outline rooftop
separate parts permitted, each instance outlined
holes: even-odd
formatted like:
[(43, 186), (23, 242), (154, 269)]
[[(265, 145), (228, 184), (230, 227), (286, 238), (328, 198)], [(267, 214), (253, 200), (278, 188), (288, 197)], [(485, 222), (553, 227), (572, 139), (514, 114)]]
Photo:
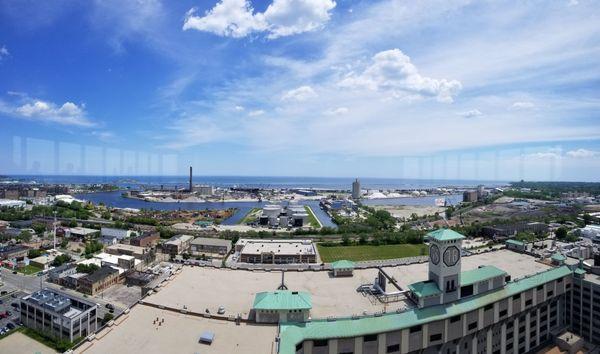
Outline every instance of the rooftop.
[(442, 292), (438, 287), (435, 281), (429, 280), (428, 281), (424, 281), (413, 283), (408, 286), (411, 291), (418, 297), (427, 297), (439, 294)]
[(300, 254), (313, 255), (317, 253), (311, 240), (268, 240), (263, 240), (259, 239), (253, 240), (245, 239), (240, 241), (236, 244), (240, 244), (244, 246), (241, 253), (246, 254), (252, 254), (259, 255), (264, 253), (283, 254)]
[(285, 290), (280, 290), (272, 292), (261, 292), (256, 294), (253, 306), (253, 309), (268, 310), (293, 310), (312, 309), (312, 303), (310, 294), (306, 292), (301, 292)]
[(566, 260), (566, 257), (560, 253), (556, 252), (551, 257), (552, 260), (557, 261), (562, 261)]
[(494, 266), (481, 266), (481, 267), (471, 270), (461, 272), (461, 278), (460, 280), (461, 286), (473, 284), (501, 276), (509, 275), (506, 272)]
[(85, 279), (89, 280), (90, 282), (94, 283), (101, 280), (114, 273), (118, 273), (119, 271), (109, 266), (102, 266), (101, 268), (92, 273), (85, 277)]
[(571, 274), (571, 270), (566, 265), (545, 271), (516, 281), (510, 282), (504, 287), (498, 290), (459, 300), (453, 303), (409, 310), (401, 313), (389, 313), (379, 317), (371, 316), (357, 319), (347, 318), (334, 321), (322, 320), (313, 320), (307, 323), (297, 324), (282, 324), (280, 332), (280, 354), (295, 354), (295, 345), (307, 339), (344, 338), (399, 330), (428, 322), (446, 319), (458, 315), (466, 313), (475, 309), (533, 288), (541, 284), (561, 278)]
[(335, 269), (344, 269), (353, 268), (355, 267), (355, 263), (351, 261), (347, 260), (341, 260), (331, 263), (332, 268)]
[(231, 246), (231, 242), (230, 240), (214, 238), (202, 237), (198, 237), (191, 241), (192, 246), (193, 245), (201, 245), (218, 246), (229, 247)]
[(510, 239), (505, 242), (505, 243), (510, 244), (521, 246), (524, 246), (525, 244), (525, 243), (519, 240), (514, 239)]
[(464, 239), (466, 237), (461, 234), (453, 230), (444, 228), (429, 232), (426, 237), (440, 241), (447, 241)]

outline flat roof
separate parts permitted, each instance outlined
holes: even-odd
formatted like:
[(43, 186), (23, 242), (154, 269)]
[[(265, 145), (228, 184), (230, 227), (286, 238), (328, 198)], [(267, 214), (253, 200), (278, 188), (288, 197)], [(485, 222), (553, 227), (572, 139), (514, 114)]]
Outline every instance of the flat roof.
[(316, 251), (313, 242), (310, 240), (262, 240), (258, 239), (256, 240), (247, 240), (243, 243), (244, 247), (241, 251), (242, 254), (259, 255), (265, 253), (269, 253), (287, 255), (315, 255)]
[(203, 245), (216, 246), (231, 247), (232, 242), (230, 240), (214, 238), (202, 237), (198, 237), (191, 241), (192, 246), (193, 245)]
[[(238, 353), (243, 354), (254, 353), (258, 354), (269, 353), (276, 347), (277, 326), (271, 325), (258, 325), (241, 322), (239, 326), (233, 321), (226, 321), (193, 316), (138, 304), (133, 307), (128, 315), (118, 320), (118, 326), (103, 329), (91, 343), (86, 343), (74, 350), (75, 353), (96, 354), (129, 354), (133, 353), (156, 354), (172, 353), (231, 354)], [(211, 345), (199, 343), (199, 338), (206, 331), (214, 332), (214, 340)], [(157, 317), (161, 320), (161, 326), (152, 323)]]
[(464, 239), (466, 237), (461, 234), (453, 230), (444, 228), (433, 231), (430, 232), (426, 235), (430, 238), (440, 241), (447, 241)]
[(504, 287), (498, 290), (471, 297), (465, 298), (452, 303), (427, 307), (418, 309), (411, 309), (401, 313), (389, 313), (378, 317), (372, 316), (355, 319), (350, 318), (340, 319), (334, 321), (324, 320), (314, 320), (310, 322), (300, 324), (284, 323), (280, 325), (280, 354), (295, 354), (295, 345), (307, 339), (320, 339), (352, 337), (399, 330), (434, 321), (442, 320), (471, 311), (486, 305), (512, 296), (540, 285), (572, 274), (571, 270), (566, 266), (561, 266), (516, 281), (510, 282)]
[(123, 244), (118, 243), (105, 248), (108, 250), (126, 250), (135, 253), (143, 254), (144, 253), (146, 249), (143, 247), (133, 245)]
[(261, 292), (256, 294), (253, 306), (253, 309), (266, 310), (293, 310), (312, 309), (312, 303), (310, 294), (306, 292), (301, 292), (285, 290), (280, 290), (272, 292)]

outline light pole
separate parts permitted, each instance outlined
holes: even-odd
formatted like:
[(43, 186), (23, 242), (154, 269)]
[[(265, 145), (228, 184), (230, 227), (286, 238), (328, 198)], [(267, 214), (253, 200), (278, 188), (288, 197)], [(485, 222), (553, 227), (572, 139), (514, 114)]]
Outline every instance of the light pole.
[(53, 232), (53, 248), (55, 252), (56, 250), (56, 232), (57, 214), (57, 210), (55, 210), (53, 211), (54, 215)]

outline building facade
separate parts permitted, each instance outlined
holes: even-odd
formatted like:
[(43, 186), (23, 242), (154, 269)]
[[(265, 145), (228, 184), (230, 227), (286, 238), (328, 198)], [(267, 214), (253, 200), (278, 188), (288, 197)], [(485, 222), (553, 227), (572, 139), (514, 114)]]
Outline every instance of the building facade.
[(143, 247), (155, 247), (158, 242), (160, 238), (160, 233), (156, 232), (149, 232), (133, 238), (130, 240), (130, 244), (134, 246)]
[(204, 254), (211, 255), (226, 256), (231, 251), (232, 247), (232, 242), (229, 240), (213, 238), (198, 237), (191, 241), (190, 246), (190, 253), (193, 255), (200, 255)]
[[(279, 354), (331, 354), (354, 353), (369, 354), (442, 353), (511, 354), (532, 352), (548, 344), (559, 334), (569, 328), (569, 315), (573, 313), (573, 301), (570, 297), (574, 281), (573, 270), (563, 265), (517, 280), (513, 281), (507, 273), (493, 266), (483, 266), (473, 270), (462, 272), (460, 264), (462, 235), (449, 230), (438, 230), (429, 234), (430, 244), (429, 276), (427, 280), (409, 285), (408, 297), (417, 306), (398, 312), (337, 319), (316, 319), (300, 324), (288, 323), (282, 324), (279, 335), (280, 343)], [(588, 339), (594, 336), (593, 327), (594, 315), (580, 319), (580, 329), (588, 331)], [(590, 295), (596, 293), (588, 286)], [(586, 302), (586, 306), (593, 306), (591, 302)]]
[(276, 239), (272, 240), (258, 239), (239, 239), (235, 246), (236, 251), (240, 253), (239, 261), (245, 263), (291, 264), (292, 263), (316, 263), (316, 249), (312, 241), (308, 239), (304, 240), (296, 239), (286, 240)]
[(116, 284), (120, 282), (119, 271), (109, 266), (102, 266), (101, 268), (90, 274), (79, 279), (78, 280), (77, 284), (79, 291), (88, 295), (94, 295), (99, 292), (101, 292)]
[(97, 304), (86, 300), (61, 293), (54, 290), (45, 289), (33, 293), (22, 298), (20, 302), (20, 309), (21, 321), (24, 326), (50, 335), (54, 338), (73, 342), (76, 338), (85, 337), (97, 331)]

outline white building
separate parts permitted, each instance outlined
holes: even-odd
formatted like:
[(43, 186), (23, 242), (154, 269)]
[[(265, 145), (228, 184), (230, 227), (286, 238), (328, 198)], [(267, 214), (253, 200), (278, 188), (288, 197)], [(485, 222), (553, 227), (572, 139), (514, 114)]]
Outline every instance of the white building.
[(581, 233), (582, 236), (591, 239), (591, 240), (596, 242), (600, 242), (600, 225), (588, 225), (583, 228), (580, 229)]
[(130, 238), (134, 232), (130, 230), (121, 229), (115, 228), (101, 227), (101, 240), (103, 244), (108, 245), (113, 245), (126, 238)]
[(21, 200), (1, 199), (0, 200), (0, 207), (12, 207), (10, 208), (19, 207), (24, 207), (26, 204), (26, 202)]

